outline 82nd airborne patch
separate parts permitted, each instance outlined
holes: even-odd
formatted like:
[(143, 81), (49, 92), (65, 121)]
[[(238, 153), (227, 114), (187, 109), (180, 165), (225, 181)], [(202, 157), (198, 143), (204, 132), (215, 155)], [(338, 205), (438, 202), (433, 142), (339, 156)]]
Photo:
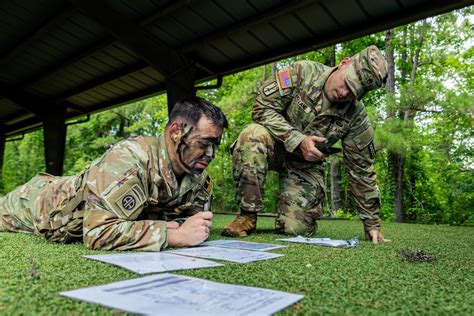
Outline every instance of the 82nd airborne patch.
[(127, 211), (133, 210), (136, 204), (136, 198), (132, 195), (127, 195), (123, 197), (121, 202), (124, 209), (129, 210)]
[(133, 216), (136, 211), (144, 204), (146, 200), (145, 195), (143, 191), (139, 185), (135, 184), (123, 194), (116, 200), (116, 204), (120, 209), (123, 214), (128, 218)]

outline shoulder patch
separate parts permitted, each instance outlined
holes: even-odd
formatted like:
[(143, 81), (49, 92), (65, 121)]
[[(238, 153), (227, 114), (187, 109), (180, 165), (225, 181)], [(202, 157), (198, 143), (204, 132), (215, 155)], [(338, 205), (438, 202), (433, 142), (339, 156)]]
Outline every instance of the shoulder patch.
[(269, 84), (264, 87), (263, 88), (263, 92), (265, 96), (268, 96), (274, 93), (279, 90), (278, 86), (276, 81), (273, 82)]
[(109, 210), (116, 214), (119, 218), (123, 218), (132, 220), (138, 217), (141, 210), (147, 199), (144, 191), (140, 184), (140, 181), (136, 175), (131, 177), (128, 177), (119, 183), (115, 183), (113, 187), (105, 192), (102, 196), (103, 199), (107, 205)]
[(142, 189), (137, 185), (139, 184), (134, 184), (129, 191), (126, 192), (119, 197), (116, 202), (117, 206), (121, 209), (123, 213), (126, 217), (130, 217), (145, 201), (145, 195)]
[(289, 69), (288, 68), (284, 68), (278, 72), (278, 78), (280, 85), (281, 89), (291, 88), (293, 86), (292, 77)]

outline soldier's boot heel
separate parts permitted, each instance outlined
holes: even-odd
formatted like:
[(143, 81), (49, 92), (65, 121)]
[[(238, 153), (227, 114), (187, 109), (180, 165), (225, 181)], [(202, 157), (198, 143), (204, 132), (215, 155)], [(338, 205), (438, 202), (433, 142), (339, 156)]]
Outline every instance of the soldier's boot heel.
[(226, 226), (223, 230), (221, 234), (222, 236), (235, 237), (245, 237), (251, 234), (255, 231), (256, 227), (257, 218), (257, 214), (255, 213), (242, 212), (234, 221)]

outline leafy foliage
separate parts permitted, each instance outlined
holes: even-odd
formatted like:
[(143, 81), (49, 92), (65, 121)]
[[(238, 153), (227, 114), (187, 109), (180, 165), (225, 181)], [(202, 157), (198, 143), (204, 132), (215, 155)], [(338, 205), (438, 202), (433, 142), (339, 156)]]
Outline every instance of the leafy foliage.
[[(472, 6), (467, 8), (397, 28), (390, 43), (395, 57), (395, 93), (388, 93), (382, 89), (370, 93), (363, 99), (376, 132), (376, 145), (377, 153), (376, 166), (382, 201), (381, 215), (384, 220), (394, 220), (394, 205), (397, 180), (393, 172), (395, 166), (391, 157), (395, 154), (404, 159), (402, 197), (406, 221), (427, 223), (474, 224), (473, 180), (474, 174), (472, 157), (473, 139), (472, 121), (474, 100), (473, 29), (470, 17), (474, 10)], [(156, 135), (162, 131), (167, 120), (167, 103), (165, 94), (93, 115), (88, 122), (68, 126), (65, 168), (65, 174), (71, 175), (83, 169), (94, 159), (100, 156), (113, 144), (127, 137), (137, 135)], [(238, 212), (235, 197), (230, 149), (242, 129), (251, 122), (251, 113), (256, 84), (271, 75), (271, 64), (224, 77), (223, 87), (213, 90), (200, 90), (198, 94), (221, 107), (228, 117), (230, 128), (226, 130), (216, 158), (208, 169), (215, 182), (214, 210)], [(6, 143), (2, 177), (3, 191), (8, 192), (18, 185), (25, 182), (37, 172), (45, 169), (42, 130), (25, 135), (24, 139)], [(336, 62), (346, 56), (351, 56), (370, 44), (376, 44), (381, 50), (385, 49), (385, 33), (377, 33), (336, 46)], [(279, 190), (277, 173), (269, 172), (265, 186), (265, 212), (276, 212)], [(330, 64), (334, 48), (328, 48), (279, 61), (275, 65), (280, 68), (298, 60), (309, 59)], [(344, 208), (337, 212), (338, 217), (351, 217), (355, 216), (348, 190), (347, 176), (343, 176), (342, 185), (345, 192)]]

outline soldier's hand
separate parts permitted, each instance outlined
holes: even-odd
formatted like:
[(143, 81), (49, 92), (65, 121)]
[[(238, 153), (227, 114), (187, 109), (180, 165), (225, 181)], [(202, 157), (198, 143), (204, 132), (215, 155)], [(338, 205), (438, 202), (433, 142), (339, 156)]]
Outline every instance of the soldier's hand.
[(374, 230), (372, 230), (365, 233), (366, 237), (367, 240), (371, 240), (372, 242), (372, 243), (376, 244), (380, 242), (391, 242), (391, 240), (385, 239), (383, 235), (380, 231)]
[(179, 228), (179, 223), (175, 221), (169, 221), (167, 222), (166, 223), (167, 229), (175, 229)]
[(323, 159), (327, 156), (326, 155), (322, 153), (316, 148), (316, 144), (321, 143), (326, 143), (327, 139), (323, 137), (313, 136), (306, 136), (299, 146), (302, 152), (304, 159), (308, 161), (315, 161)]
[(211, 221), (213, 213), (209, 212), (200, 212), (190, 217), (177, 229), (172, 229), (168, 230), (168, 242), (169, 246), (175, 247), (179, 247), (194, 246), (200, 244), (208, 238), (212, 222)]

